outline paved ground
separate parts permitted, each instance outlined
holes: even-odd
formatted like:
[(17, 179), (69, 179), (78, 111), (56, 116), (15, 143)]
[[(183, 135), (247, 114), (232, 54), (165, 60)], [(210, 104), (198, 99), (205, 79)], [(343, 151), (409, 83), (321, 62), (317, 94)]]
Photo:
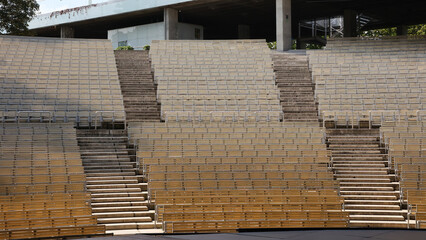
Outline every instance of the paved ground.
[(426, 240), (426, 230), (301, 230), (295, 231), (289, 230), (287, 231), (255, 232), (223, 234), (196, 234), (174, 235), (140, 235), (120, 236), (112, 237), (92, 238), (92, 240), (133, 240), (137, 239), (142, 240)]

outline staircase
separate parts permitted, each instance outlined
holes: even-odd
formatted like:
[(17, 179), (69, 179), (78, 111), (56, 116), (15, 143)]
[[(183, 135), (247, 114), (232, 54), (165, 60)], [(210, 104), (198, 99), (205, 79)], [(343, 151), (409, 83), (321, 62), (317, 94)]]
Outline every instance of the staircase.
[(116, 60), (118, 72), (127, 120), (128, 122), (141, 121), (160, 121), (160, 106), (157, 102), (156, 93), (156, 86), (154, 83), (148, 51), (128, 51), (122, 50), (120, 51), (115, 51)]
[(312, 82), (311, 74), (309, 69), (307, 56), (305, 54), (273, 53), (274, 68), (276, 79), (276, 83), (280, 91), (281, 104), (283, 109), (285, 121), (309, 121), (318, 122), (318, 111), (314, 97), (315, 86)]
[(139, 175), (139, 171), (136, 165), (133, 148), (129, 147), (125, 130), (88, 130), (78, 129), (77, 136), (84, 167), (87, 178), (87, 189), (91, 194), (91, 204), (93, 215), (98, 217), (98, 223), (106, 226), (107, 233), (113, 233), (116, 235), (124, 234), (147, 233), (158, 233), (154, 219), (154, 211), (146, 199), (147, 197), (147, 183), (143, 183), (143, 177)]
[(380, 144), (379, 129), (329, 129), (327, 132), (327, 144), (332, 156), (332, 165), (335, 177), (340, 183), (340, 193), (344, 197), (345, 211), (349, 212), (350, 220), (350, 227), (357, 228), (407, 228), (408, 226), (406, 206), (400, 202), (399, 184), (393, 171), (388, 166), (387, 154)]

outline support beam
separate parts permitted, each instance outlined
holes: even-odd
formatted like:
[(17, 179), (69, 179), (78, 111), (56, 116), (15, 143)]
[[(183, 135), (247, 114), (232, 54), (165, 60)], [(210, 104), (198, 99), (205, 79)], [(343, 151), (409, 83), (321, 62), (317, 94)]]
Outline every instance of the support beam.
[(286, 51), (291, 49), (292, 45), (292, 25), (291, 4), (291, 0), (276, 0), (276, 16), (277, 38), (277, 50)]
[(74, 38), (75, 34), (74, 28), (73, 28), (69, 26), (64, 25), (62, 26), (61, 27), (61, 32), (60, 34), (61, 38)]
[(407, 36), (408, 34), (408, 26), (406, 25), (401, 25), (397, 27), (397, 35), (400, 36)]
[(176, 40), (178, 37), (178, 10), (170, 8), (165, 8), (164, 11), (165, 32), (165, 39), (168, 40)]
[(344, 10), (344, 37), (356, 37), (357, 35), (357, 14), (355, 11), (351, 10)]

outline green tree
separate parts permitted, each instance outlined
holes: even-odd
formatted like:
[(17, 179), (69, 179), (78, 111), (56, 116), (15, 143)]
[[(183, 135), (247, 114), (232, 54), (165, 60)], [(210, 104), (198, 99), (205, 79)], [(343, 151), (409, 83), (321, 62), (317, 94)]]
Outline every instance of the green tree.
[(36, 14), (39, 9), (39, 4), (34, 0), (0, 0), (0, 34), (2, 33), (20, 35), (26, 34), (28, 31), (28, 23)]
[[(392, 36), (397, 36), (397, 29), (398, 28), (394, 27), (392, 28), (388, 28), (371, 30), (363, 32), (360, 36), (371, 37)], [(426, 35), (426, 24), (421, 24), (417, 25), (413, 25), (408, 27), (408, 35)]]
[(408, 34), (411, 35), (426, 35), (426, 24), (420, 24), (418, 25), (414, 25), (409, 27), (408, 30)]

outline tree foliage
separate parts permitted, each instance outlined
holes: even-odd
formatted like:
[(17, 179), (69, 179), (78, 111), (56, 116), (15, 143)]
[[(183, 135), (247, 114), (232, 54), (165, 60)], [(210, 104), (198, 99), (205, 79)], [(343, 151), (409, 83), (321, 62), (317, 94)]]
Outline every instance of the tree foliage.
[(39, 4), (34, 0), (0, 0), (0, 33), (5, 33), (9, 34), (20, 35), (24, 34), (28, 32), (28, 23), (36, 14), (39, 8)]
[[(398, 28), (394, 27), (392, 28), (388, 28), (371, 30), (363, 32), (360, 36), (371, 37), (392, 36), (397, 36), (397, 29)], [(426, 35), (426, 24), (420, 24), (418, 25), (413, 25), (408, 27), (408, 35), (417, 35), (415, 36), (422, 35)]]
[(134, 50), (134, 48), (130, 46), (121, 46), (117, 48), (115, 49), (117, 50)]

